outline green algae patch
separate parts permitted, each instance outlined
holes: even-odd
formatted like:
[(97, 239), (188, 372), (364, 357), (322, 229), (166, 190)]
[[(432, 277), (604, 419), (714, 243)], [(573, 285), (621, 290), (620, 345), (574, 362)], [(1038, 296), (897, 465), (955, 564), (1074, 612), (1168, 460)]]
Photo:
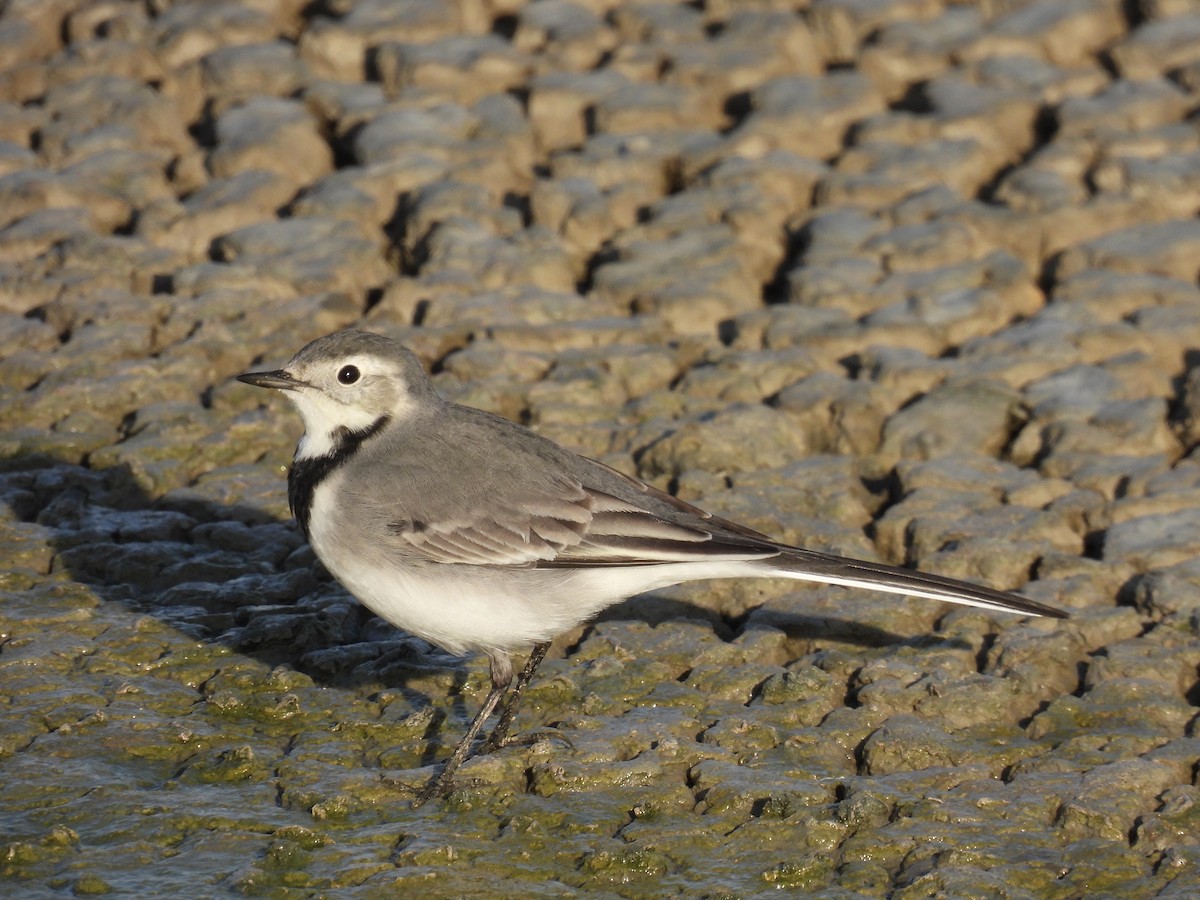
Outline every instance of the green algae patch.
[(330, 713), (328, 692), (314, 684), (310, 676), (285, 667), (277, 667), (265, 672), (262, 666), (237, 662), (223, 667), (203, 684), (207, 707), (218, 715), (260, 725), (285, 726), (294, 730), (309, 724), (315, 726), (328, 725)]
[(780, 863), (762, 873), (761, 878), (766, 885), (780, 889), (809, 889), (819, 887), (827, 883), (829, 877), (835, 866), (833, 858), (824, 853), (809, 853), (794, 861)]
[(48, 628), (94, 635), (102, 632), (107, 625), (95, 612), (101, 603), (92, 590), (82, 585), (64, 581), (42, 579), (40, 584), (23, 587), (24, 577), (18, 577), (18, 587), (0, 593), (0, 627), (14, 639), (21, 636), (36, 635), (44, 637)]
[(836, 683), (829, 673), (813, 665), (790, 666), (782, 672), (772, 673), (761, 685), (758, 692), (763, 703), (774, 705), (804, 704), (826, 695), (835, 689), (840, 693), (844, 693), (844, 688)]
[(780, 744), (781, 738), (779, 731), (771, 725), (748, 719), (729, 718), (722, 719), (703, 733), (702, 740), (706, 743), (711, 743), (745, 758), (749, 758), (758, 752), (772, 749)]
[(693, 667), (689, 673), (685, 683), (690, 687), (715, 701), (723, 700), (730, 701), (744, 705), (748, 704), (758, 688), (772, 673), (771, 669), (761, 664), (745, 664), (723, 665), (715, 663), (705, 663)]
[(228, 784), (249, 781), (259, 781), (270, 777), (272, 769), (254, 750), (251, 746), (241, 746), (197, 755), (190, 760), (176, 777), (183, 783), (194, 784)]
[(640, 756), (634, 760), (600, 762), (571, 759), (542, 763), (533, 767), (530, 788), (540, 796), (550, 796), (562, 792), (575, 792), (591, 790), (604, 783), (610, 790), (626, 790), (660, 783), (665, 775), (664, 768), (658, 760)]
[(37, 839), (12, 841), (0, 844), (0, 873), (7, 877), (28, 877), (31, 868), (52, 861), (66, 859), (77, 849), (79, 842), (78, 834), (72, 829), (60, 824), (52, 827)]
[(88, 874), (80, 877), (72, 886), (73, 893), (79, 896), (102, 896), (112, 892), (113, 888), (111, 884), (99, 875)]
[(582, 861), (581, 870), (591, 884), (623, 884), (661, 877), (671, 871), (674, 865), (672, 860), (665, 854), (642, 848), (631, 848), (623, 851), (600, 851), (590, 855)]

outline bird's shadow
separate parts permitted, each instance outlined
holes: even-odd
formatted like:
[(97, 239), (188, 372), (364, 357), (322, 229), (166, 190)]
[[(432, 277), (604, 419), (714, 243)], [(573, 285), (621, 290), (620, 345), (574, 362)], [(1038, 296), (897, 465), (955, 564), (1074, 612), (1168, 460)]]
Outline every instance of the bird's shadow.
[[(289, 666), (325, 686), (359, 689), (378, 683), (403, 693), (416, 710), (431, 704), (431, 696), (410, 684), (427, 684), (430, 673), (451, 673), (450, 689), (459, 696), (468, 671), (456, 658), (380, 620), (352, 599), (324, 570), (291, 522), (253, 505), (215, 502), (194, 491), (175, 491), (158, 498), (147, 494), (127, 465), (97, 470), (43, 456), (23, 456), (0, 460), (0, 498), (16, 520), (41, 526), (54, 551), (52, 569), (91, 589), (103, 601), (123, 604), (133, 614), (150, 615), (194, 639), (216, 642), (273, 667)], [(655, 626), (672, 619), (704, 619), (725, 641), (735, 639), (747, 622), (724, 619), (708, 608), (680, 600), (651, 595), (615, 605), (601, 614), (605, 621), (641, 621)], [(788, 633), (871, 647), (908, 643), (907, 637), (854, 621), (772, 612), (769, 625)], [(434, 717), (426, 733), (431, 739), (442, 721)]]

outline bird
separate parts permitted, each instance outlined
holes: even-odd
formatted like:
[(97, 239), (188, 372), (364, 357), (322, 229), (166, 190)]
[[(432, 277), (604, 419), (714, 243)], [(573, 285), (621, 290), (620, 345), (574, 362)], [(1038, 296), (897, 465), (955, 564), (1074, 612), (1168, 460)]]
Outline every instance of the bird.
[[(282, 368), (238, 375), (240, 382), (285, 392), (304, 422), (286, 484), (290, 510), (318, 558), (343, 587), (380, 618), (451, 653), (483, 652), (489, 661), (490, 691), (442, 770), (413, 800), (414, 807), (453, 791), (455, 773), (469, 755), (484, 725), (507, 694), (495, 726), (477, 752), (490, 752), (514, 741), (508, 733), (520, 698), (555, 637), (630, 596), (682, 582), (723, 577), (772, 577), (829, 583), (1034, 616), (1065, 618), (1063, 610), (1013, 594), (915, 570), (832, 555), (782, 543), (743, 525), (719, 517), (500, 416), (441, 398), (416, 355), (396, 340), (372, 332), (350, 329), (323, 336), (303, 346)], [(527, 650), (530, 656), (514, 682), (512, 655)]]

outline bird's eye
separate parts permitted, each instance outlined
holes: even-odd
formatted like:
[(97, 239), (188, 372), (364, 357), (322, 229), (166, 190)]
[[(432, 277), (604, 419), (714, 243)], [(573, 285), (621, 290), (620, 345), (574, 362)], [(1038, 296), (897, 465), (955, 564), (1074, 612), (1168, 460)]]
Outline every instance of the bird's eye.
[(340, 383), (344, 385), (350, 385), (358, 381), (360, 377), (360, 372), (358, 368), (352, 365), (346, 365), (340, 369), (337, 374), (337, 378)]

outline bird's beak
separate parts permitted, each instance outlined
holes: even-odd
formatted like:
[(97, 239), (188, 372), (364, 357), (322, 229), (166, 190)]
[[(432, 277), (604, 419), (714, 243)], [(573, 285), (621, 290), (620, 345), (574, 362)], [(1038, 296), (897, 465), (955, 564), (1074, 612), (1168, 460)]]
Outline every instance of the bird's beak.
[(272, 371), (248, 373), (237, 376), (237, 380), (242, 382), (260, 387), (278, 389), (287, 391), (299, 389), (307, 385), (282, 369)]

